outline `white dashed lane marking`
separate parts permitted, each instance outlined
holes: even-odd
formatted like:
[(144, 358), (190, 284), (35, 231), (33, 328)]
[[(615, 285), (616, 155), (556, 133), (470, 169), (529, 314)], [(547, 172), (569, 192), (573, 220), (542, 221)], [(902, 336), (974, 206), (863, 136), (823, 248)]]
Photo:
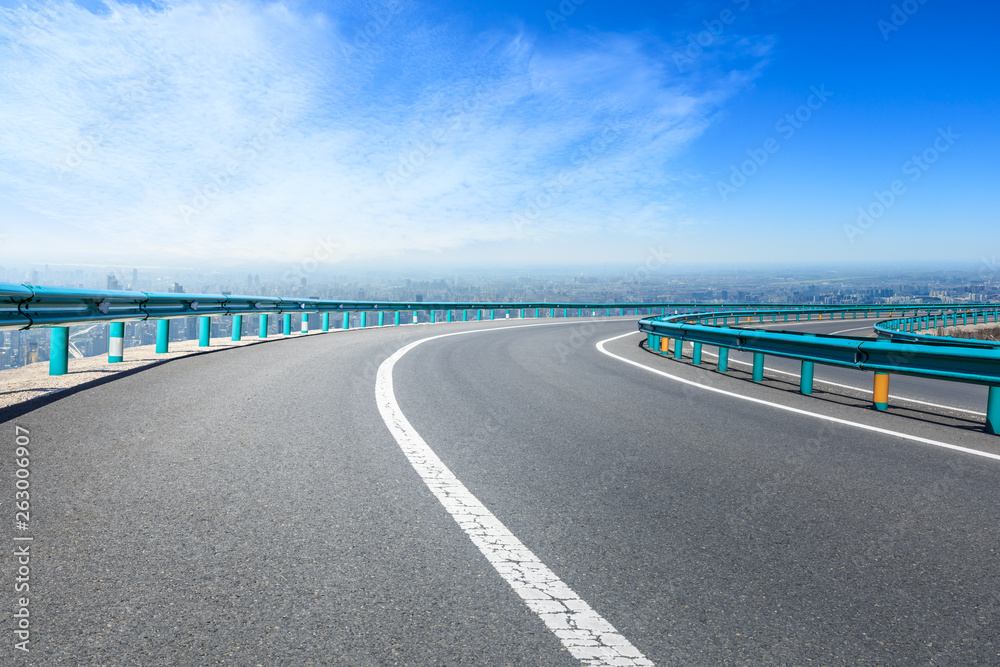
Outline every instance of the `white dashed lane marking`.
[(490, 512), (457, 478), (437, 456), (402, 413), (394, 395), (392, 373), (395, 363), (413, 348), (425, 342), (445, 337), (532, 326), (550, 326), (562, 322), (457, 332), (428, 337), (406, 345), (383, 362), (378, 369), (375, 391), (380, 414), (410, 463), (431, 491), (498, 572), (559, 639), (570, 653), (585, 665), (600, 666), (637, 666), (650, 667), (654, 664), (571, 589)]

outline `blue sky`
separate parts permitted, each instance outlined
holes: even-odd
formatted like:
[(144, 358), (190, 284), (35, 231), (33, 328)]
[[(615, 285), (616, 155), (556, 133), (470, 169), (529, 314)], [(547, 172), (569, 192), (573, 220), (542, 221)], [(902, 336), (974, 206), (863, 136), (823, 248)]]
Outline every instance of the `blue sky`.
[(783, 261), (822, 262), (933, 260), (978, 262), (1000, 252), (996, 176), (1000, 9), (989, 3), (954, 0), (795, 2), (788, 0), (721, 0), (662, 4), (576, 0), (541, 2), (298, 2), (34, 3), (0, 0), (0, 261), (175, 266), (366, 262), (452, 265), (633, 262)]

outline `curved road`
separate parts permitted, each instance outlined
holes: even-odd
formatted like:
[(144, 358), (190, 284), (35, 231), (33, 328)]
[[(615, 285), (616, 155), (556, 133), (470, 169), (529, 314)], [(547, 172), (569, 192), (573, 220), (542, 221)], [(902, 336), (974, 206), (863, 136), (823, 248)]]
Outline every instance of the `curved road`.
[[(4, 616), (5, 652), (24, 664), (579, 665), (580, 661), (508, 584), (429, 489), (384, 423), (375, 400), (376, 371), (384, 359), (415, 339), (464, 329), (497, 329), (428, 341), (399, 358), (392, 373), (394, 397), (411, 425), (454, 475), (532, 554), (654, 664), (995, 664), (1000, 658), (1000, 573), (995, 566), (1000, 493), (1000, 461), (855, 426), (859, 424), (993, 454), (1000, 453), (997, 439), (978, 432), (970, 416), (924, 415), (908, 408), (877, 414), (848, 392), (799, 397), (788, 381), (748, 382), (738, 369), (726, 375), (648, 353), (632, 319), (568, 321), (513, 329), (520, 322), (403, 327), (302, 337), (178, 360), (62, 398), (4, 423), (11, 453), (15, 423), (30, 430), (32, 495), (31, 654), (13, 651), (13, 618)], [(691, 382), (777, 404), (753, 403), (629, 365), (623, 358)], [(1, 576), (13, 604), (14, 559), (6, 558)], [(13, 495), (11, 454), (2, 467), (5, 500)], [(913, 385), (939, 401), (948, 396)]]

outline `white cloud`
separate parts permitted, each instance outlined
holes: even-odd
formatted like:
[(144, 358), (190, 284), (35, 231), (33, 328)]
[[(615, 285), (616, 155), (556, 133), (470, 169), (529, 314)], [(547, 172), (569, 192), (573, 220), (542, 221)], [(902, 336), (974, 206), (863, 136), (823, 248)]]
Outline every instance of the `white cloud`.
[[(0, 140), (0, 187), (5, 198), (48, 217), (83, 259), (89, 251), (111, 246), (136, 255), (290, 261), (311, 255), (317, 239), (334, 237), (348, 257), (377, 257), (412, 249), (437, 250), (528, 235), (543, 238), (569, 233), (602, 233), (612, 226), (634, 230), (670, 224), (669, 157), (703, 132), (717, 109), (755, 73), (752, 68), (693, 85), (664, 65), (665, 57), (639, 37), (626, 35), (575, 36), (558, 52), (543, 50), (522, 34), (461, 35), (449, 26), (429, 25), (408, 5), (390, 5), (349, 31), (337, 16), (302, 15), (281, 4), (262, 5), (230, 1), (220, 4), (177, 2), (156, 9), (113, 3), (99, 16), (70, 3), (0, 10), (0, 113), (6, 128)], [(527, 227), (517, 228), (512, 219), (533, 205), (540, 210)]]

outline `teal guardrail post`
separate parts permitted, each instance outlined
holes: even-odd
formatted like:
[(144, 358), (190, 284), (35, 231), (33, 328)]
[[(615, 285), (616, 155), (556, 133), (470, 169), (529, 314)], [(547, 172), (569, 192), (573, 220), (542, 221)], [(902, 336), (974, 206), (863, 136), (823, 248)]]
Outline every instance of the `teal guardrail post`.
[(477, 310), (477, 321), (482, 321), (483, 317), (483, 311), (484, 310), (481, 309)]
[(211, 316), (201, 316), (198, 318), (199, 322), (199, 347), (209, 347), (210, 343), (211, 329)]
[(68, 370), (69, 344), (69, 327), (51, 327), (50, 332), (49, 376), (58, 376), (65, 375)]
[(963, 320), (963, 326), (967, 325), (968, 323), (968, 314), (967, 312), (962, 314)]
[(431, 324), (436, 323), (436, 311), (432, 310), (430, 312), (430, 320)]
[(658, 349), (658, 336), (651, 333), (647, 333), (647, 337), (646, 342), (647, 349), (653, 351)]
[[(451, 310), (447, 310), (449, 311), (446, 311), (446, 321), (450, 323), (451, 322), (453, 321), (453, 314)], [(522, 309), (521, 313), (522, 319), (523, 317), (523, 311)]]
[[(606, 317), (610, 317), (611, 315), (611, 310), (612, 309), (608, 308), (606, 310)], [(553, 315), (554, 317), (554, 314)]]
[(888, 406), (889, 377), (888, 373), (875, 372), (874, 376), (873, 399), (873, 404), (876, 409), (882, 411), (887, 410)]
[(360, 319), (359, 328), (366, 328), (367, 324), (367, 312), (363, 310), (360, 314)]
[(259, 329), (258, 336), (261, 340), (267, 338), (268, 334), (268, 314), (262, 312), (259, 316)]
[(814, 361), (802, 360), (801, 364), (800, 379), (800, 391), (802, 394), (809, 395), (813, 393), (814, 377)]
[(538, 319), (540, 310), (539, 308), (535, 308), (535, 318)]
[(728, 366), (729, 348), (725, 347), (718, 347), (718, 371), (724, 373), (728, 371)]
[(350, 314), (349, 312), (345, 312), (343, 318), (343, 326), (342, 328), (347, 331), (350, 327)]
[(800, 313), (796, 313), (796, 320), (797, 322), (800, 321)]
[(812, 313), (811, 311), (809, 312), (807, 312), (807, 321), (811, 321), (811, 317)]
[(702, 343), (698, 342), (693, 342), (693, 364), (697, 365), (701, 365), (702, 361)]
[(287, 336), (291, 334), (291, 313), (283, 313), (283, 324), (282, 333)]
[(468, 311), (466, 310), (462, 310), (462, 321), (467, 323), (468, 319)]
[(399, 311), (395, 311), (394, 322), (394, 326), (399, 326), (400, 324), (400, 319), (401, 315)]
[(753, 358), (752, 381), (759, 382), (763, 380), (764, 364), (764, 354), (760, 352), (753, 352)]
[(309, 331), (309, 313), (302, 313), (300, 329), (300, 334), (307, 334)]
[(113, 322), (109, 324), (109, 340), (108, 363), (118, 363), (123, 361), (124, 337), (124, 322)]
[(161, 319), (156, 321), (156, 353), (159, 354), (167, 353), (169, 349), (170, 323), (170, 319)]
[(987, 402), (987, 410), (985, 427), (985, 431), (990, 434), (1000, 434), (1000, 386), (989, 386)]
[(677, 361), (683, 359), (683, 340), (679, 338), (674, 339), (674, 357)]
[(495, 309), (491, 309), (490, 312), (490, 320), (495, 320), (495, 317), (496, 313)]
[(385, 311), (380, 311), (378, 314), (378, 326), (380, 327), (384, 326), (385, 315)]
[(243, 316), (241, 314), (237, 314), (232, 317), (232, 332), (231, 341), (237, 342), (241, 340), (242, 328), (242, 320)]
[(788, 321), (788, 313), (784, 313), (784, 322), (787, 323)]
[(328, 332), (330, 324), (330, 313), (327, 312), (322, 314), (322, 318), (321, 323), (323, 333), (324, 332)]
[(772, 314), (772, 323), (776, 323), (776, 319), (777, 315), (776, 314)]

